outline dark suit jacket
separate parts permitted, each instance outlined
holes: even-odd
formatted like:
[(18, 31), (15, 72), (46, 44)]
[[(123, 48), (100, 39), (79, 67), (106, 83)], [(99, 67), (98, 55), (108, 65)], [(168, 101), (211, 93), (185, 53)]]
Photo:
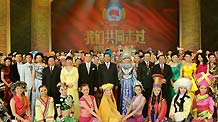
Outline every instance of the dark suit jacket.
[(78, 69), (79, 75), (79, 79), (78, 83), (79, 87), (83, 84), (88, 84), (90, 88), (90, 94), (93, 94), (94, 90), (94, 87), (98, 87), (97, 74), (97, 66), (95, 64), (91, 63), (90, 68), (90, 72), (88, 75), (88, 69), (87, 71), (86, 65), (87, 64), (84, 63), (80, 64)]
[(98, 73), (99, 85), (100, 86), (107, 83), (111, 83), (115, 85), (116, 86), (120, 85), (119, 84), (118, 77), (117, 65), (111, 62), (110, 61), (110, 65), (108, 70), (107, 67), (105, 63), (99, 65), (98, 69)]
[(152, 72), (154, 64), (151, 62), (149, 62), (149, 67), (148, 69), (144, 60), (143, 62), (142, 62), (138, 65), (137, 72), (137, 78), (142, 84), (145, 89), (153, 88), (153, 83)]
[(50, 72), (50, 68), (49, 66), (45, 68), (44, 68), (42, 76), (42, 83), (44, 86), (45, 84), (48, 89), (48, 95), (54, 98), (55, 101), (57, 101), (60, 95), (59, 91), (57, 87), (57, 85), (60, 81), (60, 75), (61, 69), (59, 67), (55, 66), (54, 67), (51, 75)]
[(172, 77), (172, 71), (170, 65), (164, 64), (164, 67), (163, 74), (161, 68), (160, 69), (160, 64), (156, 64), (153, 69), (153, 73), (151, 74), (162, 74), (163, 75), (166, 80), (166, 84), (172, 85), (171, 84), (171, 82), (170, 81)]
[(20, 77), (17, 66), (17, 63), (13, 63), (15, 64), (11, 65), (10, 70), (10, 77), (13, 83), (17, 81), (20, 81)]

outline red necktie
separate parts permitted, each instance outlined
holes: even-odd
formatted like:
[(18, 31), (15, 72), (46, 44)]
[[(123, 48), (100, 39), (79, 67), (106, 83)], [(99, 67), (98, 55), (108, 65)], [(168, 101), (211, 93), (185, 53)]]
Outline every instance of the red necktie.
[(52, 71), (52, 67), (50, 67), (50, 74), (52, 74), (53, 70)]
[(161, 69), (162, 73), (164, 73), (164, 66), (162, 64)]

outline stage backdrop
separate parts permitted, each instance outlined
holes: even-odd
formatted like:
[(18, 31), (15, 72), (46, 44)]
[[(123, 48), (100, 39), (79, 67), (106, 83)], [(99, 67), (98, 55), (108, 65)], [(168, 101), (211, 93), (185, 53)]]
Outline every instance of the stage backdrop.
[(126, 47), (131, 48), (142, 49), (144, 50), (150, 47), (154, 49), (168, 50), (169, 49), (175, 49), (178, 44), (179, 36), (178, 38), (179, 18), (178, 14), (179, 9), (178, 7), (179, 5), (178, 0), (53, 0), (52, 5), (52, 47), (54, 51), (66, 51), (70, 49), (75, 50), (82, 49), (86, 51), (91, 49), (98, 50), (103, 50), (107, 48), (121, 48)]

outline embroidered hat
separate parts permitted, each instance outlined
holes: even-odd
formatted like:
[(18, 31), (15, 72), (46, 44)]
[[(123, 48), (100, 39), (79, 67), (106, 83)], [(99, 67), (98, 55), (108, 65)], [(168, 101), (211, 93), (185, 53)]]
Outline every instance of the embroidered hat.
[(162, 81), (164, 78), (165, 77), (161, 74), (153, 74), (152, 76), (154, 81), (153, 86), (153, 88), (161, 88), (162, 82)]
[(174, 84), (174, 89), (177, 93), (180, 86), (181, 87), (186, 87), (187, 91), (191, 91), (190, 90), (192, 86), (192, 81), (191, 83), (190, 79), (186, 78), (179, 78)]
[(104, 90), (108, 88), (113, 88), (114, 85), (110, 83), (106, 83), (108, 84), (103, 84), (102, 87), (103, 91)]
[(214, 76), (208, 73), (204, 74), (206, 73), (203, 72), (196, 74), (196, 78), (197, 84), (199, 86), (205, 85), (204, 86), (208, 87), (212, 84), (214, 80)]

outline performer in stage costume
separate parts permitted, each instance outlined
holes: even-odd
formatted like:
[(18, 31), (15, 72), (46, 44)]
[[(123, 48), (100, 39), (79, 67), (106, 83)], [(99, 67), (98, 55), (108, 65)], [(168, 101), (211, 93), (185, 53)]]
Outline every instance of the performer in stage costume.
[(212, 116), (214, 112), (214, 102), (212, 97), (208, 95), (209, 87), (214, 79), (213, 75), (207, 73), (206, 75), (204, 72), (202, 72), (197, 74), (196, 75), (197, 82), (199, 89), (199, 91), (200, 93), (194, 97), (193, 104), (193, 108), (192, 113), (195, 122), (213, 122), (213, 120)]
[(38, 122), (54, 122), (54, 117), (55, 111), (54, 106), (54, 102), (53, 98), (48, 96), (47, 93), (48, 91), (46, 86), (45, 85), (41, 85), (38, 90), (39, 90), (40, 94), (40, 96), (36, 101), (35, 112), (36, 116), (35, 114), (35, 120)]
[(77, 122), (77, 119), (73, 116), (74, 114), (74, 101), (72, 96), (71, 95), (67, 95), (67, 88), (68, 86), (66, 84), (62, 83), (58, 83), (57, 87), (59, 88), (59, 93), (60, 91), (61, 95), (59, 99), (60, 100), (56, 102), (58, 103), (56, 104), (58, 116), (56, 120), (56, 122)]
[(140, 82), (137, 82), (134, 88), (135, 90), (136, 96), (134, 96), (131, 102), (130, 107), (129, 107), (127, 112), (125, 116), (122, 120), (122, 121), (126, 121), (127, 119), (127, 122), (143, 122), (143, 118), (144, 120), (142, 113), (142, 111), (146, 102), (146, 98), (143, 96), (142, 91), (142, 86)]
[(152, 93), (151, 97), (148, 104), (148, 121), (151, 122), (159, 122), (163, 121), (166, 115), (167, 109), (167, 104), (166, 100), (162, 98), (162, 93), (161, 89), (162, 81), (164, 77), (163, 75), (159, 74), (153, 74), (152, 76), (154, 81)]
[(125, 115), (127, 111), (128, 107), (129, 108), (131, 101), (133, 97), (134, 90), (134, 86), (136, 81), (136, 77), (137, 75), (136, 70), (134, 66), (134, 65), (131, 64), (131, 55), (127, 53), (124, 53), (123, 56), (123, 61), (124, 63), (122, 64), (120, 69), (118, 73), (119, 80), (121, 81), (121, 106), (122, 114)]
[(0, 97), (0, 122), (6, 122), (7, 120), (11, 118), (12, 117), (8, 114), (8, 110), (4, 105), (4, 103)]
[(25, 92), (26, 86), (27, 84), (24, 82), (18, 81), (16, 82), (11, 85), (11, 89), (14, 93), (15, 94), (11, 100), (10, 103), (11, 110), (13, 115), (18, 122), (32, 122), (33, 120), (30, 113), (31, 113), (30, 111), (30, 107), (28, 99), (28, 97), (24, 95), (24, 90)]
[(84, 95), (80, 98), (81, 114), (80, 112), (79, 122), (100, 122), (101, 120), (98, 114), (98, 110), (96, 102), (95, 97), (91, 95), (89, 95), (89, 88), (88, 84), (83, 84), (81, 87), (81, 91), (83, 94)]
[(192, 86), (192, 82), (187, 78), (179, 78), (176, 82), (175, 81), (174, 88), (177, 94), (174, 97), (171, 103), (170, 111), (169, 116), (172, 120), (172, 121), (181, 122), (186, 120), (187, 119), (191, 109), (192, 101), (188, 95), (187, 95)]
[(122, 117), (118, 110), (117, 109), (116, 101), (114, 97), (112, 89), (113, 89), (113, 84), (108, 83), (103, 85), (102, 84), (102, 88), (104, 91), (103, 95), (99, 108), (99, 113), (102, 120), (102, 122), (121, 122)]

